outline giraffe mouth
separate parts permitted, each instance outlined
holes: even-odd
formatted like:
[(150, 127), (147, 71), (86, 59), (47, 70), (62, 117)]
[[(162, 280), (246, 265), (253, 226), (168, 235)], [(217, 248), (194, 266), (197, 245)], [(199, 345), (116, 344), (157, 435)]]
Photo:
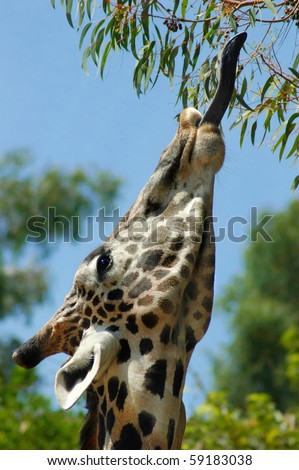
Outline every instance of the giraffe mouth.
[(47, 342), (51, 336), (53, 330), (52, 326), (48, 325), (18, 348), (13, 354), (13, 360), (20, 366), (24, 368), (29, 369), (33, 368), (39, 364), (42, 360), (48, 356), (47, 351), (45, 348), (45, 342)]
[(33, 368), (39, 364), (44, 358), (40, 346), (36, 342), (35, 338), (33, 337), (17, 349), (13, 354), (13, 359), (16, 364), (24, 368), (29, 369)]

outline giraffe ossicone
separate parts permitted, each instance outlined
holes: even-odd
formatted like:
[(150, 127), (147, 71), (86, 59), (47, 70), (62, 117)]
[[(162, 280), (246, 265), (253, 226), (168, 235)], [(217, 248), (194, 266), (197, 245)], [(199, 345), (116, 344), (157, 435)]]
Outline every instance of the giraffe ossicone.
[(182, 395), (189, 360), (196, 345), (208, 328), (212, 311), (215, 252), (212, 211), (214, 179), (224, 160), (224, 143), (218, 127), (229, 103), (234, 87), (237, 60), (247, 33), (241, 33), (228, 42), (222, 54), (219, 85), (211, 105), (203, 116), (195, 108), (187, 108), (180, 113), (178, 130), (173, 140), (162, 154), (156, 170), (130, 209), (108, 239), (85, 258), (76, 272), (73, 286), (59, 310), (35, 335), (14, 352), (14, 360), (23, 367), (33, 367), (46, 357), (59, 352), (67, 353), (71, 357), (58, 371), (55, 382), (56, 395), (62, 407), (68, 409), (87, 391), (87, 416), (80, 435), (81, 449), (180, 449), (185, 427), (185, 412)]

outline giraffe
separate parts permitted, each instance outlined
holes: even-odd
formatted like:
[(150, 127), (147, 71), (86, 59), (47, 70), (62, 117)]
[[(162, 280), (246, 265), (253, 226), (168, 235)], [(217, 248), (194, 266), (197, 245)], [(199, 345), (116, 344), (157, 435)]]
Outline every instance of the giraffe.
[(219, 125), (229, 103), (234, 87), (237, 60), (242, 46), (246, 39), (246, 33), (240, 33), (227, 43), (222, 54), (219, 84), (211, 105), (203, 116), (194, 108), (186, 108), (180, 113), (178, 129), (173, 139), (161, 156), (156, 169), (135, 202), (107, 240), (87, 256), (80, 265), (75, 275), (73, 287), (56, 313), (37, 333), (14, 352), (13, 358), (18, 365), (28, 368), (34, 367), (47, 357), (56, 353), (63, 352), (70, 356), (57, 372), (55, 380), (55, 391), (61, 408), (68, 409), (86, 392), (87, 415), (80, 434), (81, 449), (117, 450), (158, 449), (179, 449), (182, 442), (186, 420), (182, 394), (189, 360), (196, 345), (206, 332), (210, 321), (213, 299), (213, 288), (215, 257), (212, 216), (214, 176), (223, 164), (225, 148)]

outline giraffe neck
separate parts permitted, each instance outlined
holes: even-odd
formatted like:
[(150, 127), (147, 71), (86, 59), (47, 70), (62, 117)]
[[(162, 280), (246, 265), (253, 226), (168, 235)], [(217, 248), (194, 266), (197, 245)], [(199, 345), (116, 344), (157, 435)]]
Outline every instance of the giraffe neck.
[[(131, 276), (129, 280), (131, 289), (124, 299), (126, 306), (138, 296), (137, 304), (127, 314), (120, 341), (121, 347), (115, 362), (111, 364), (106, 374), (93, 382), (89, 392), (93, 398), (90, 402), (88, 418), (81, 434), (81, 444), (83, 448), (115, 449), (166, 449), (179, 448), (185, 427), (184, 408), (182, 402), (182, 395), (188, 363), (195, 346), (207, 330), (210, 320), (213, 297), (214, 255), (213, 231), (211, 221), (208, 214), (199, 238), (191, 242), (187, 239), (164, 245), (163, 255), (152, 247), (145, 236), (143, 245), (131, 242), (126, 247), (132, 254), (123, 261), (134, 273), (142, 273), (135, 279)], [(114, 322), (109, 326), (118, 334), (118, 323)], [(147, 287), (141, 295), (141, 284), (145, 287), (148, 282)], [(163, 231), (163, 223), (155, 225)], [(210, 214), (211, 206), (207, 205), (207, 213)], [(124, 285), (129, 282), (124, 277)], [(88, 438), (91, 428), (93, 432)]]
[[(171, 449), (180, 447), (182, 437), (185, 425), (185, 413), (181, 398), (182, 382), (184, 378), (184, 368), (181, 360), (164, 362), (167, 359), (154, 362), (145, 369), (134, 364), (134, 360), (128, 365), (134, 375), (134, 382), (127, 376), (125, 368), (123, 376), (118, 368), (115, 376), (111, 370), (105, 380), (98, 383), (94, 383), (88, 392), (89, 397), (87, 401), (88, 411), (87, 419), (81, 433), (81, 449), (120, 450), (130, 449), (134, 450), (147, 449)], [(145, 389), (141, 397), (140, 390), (144, 384), (140, 385), (136, 379), (139, 375), (142, 382), (147, 382), (148, 391)], [(170, 388), (168, 382), (172, 382)]]

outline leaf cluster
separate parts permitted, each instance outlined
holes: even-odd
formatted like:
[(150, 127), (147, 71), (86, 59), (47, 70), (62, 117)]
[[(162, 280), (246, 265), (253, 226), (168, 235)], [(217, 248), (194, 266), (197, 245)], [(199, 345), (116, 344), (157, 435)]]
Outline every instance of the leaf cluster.
[(224, 392), (211, 392), (204, 403), (197, 409), (192, 417), (188, 420), (183, 445), (183, 449), (225, 450), (229, 449), (242, 450), (287, 450), (298, 449), (299, 443), (299, 410), (298, 406), (292, 413), (283, 413), (279, 411), (269, 396), (262, 393), (252, 393), (247, 396), (245, 408), (241, 409), (231, 406)]
[(11, 372), (9, 382), (6, 382), (0, 373), (0, 419), (1, 423), (0, 434), (0, 449), (4, 450), (20, 450), (51, 449), (55, 450), (72, 449), (78, 449), (78, 437), (83, 418), (81, 414), (77, 414), (70, 412), (66, 414), (65, 411), (53, 409), (50, 400), (37, 391), (38, 379), (34, 371), (22, 369), (14, 366)]
[[(235, 0), (176, 0), (172, 1), (164, 0), (60, 0), (69, 24), (80, 32), (79, 47), (84, 47), (82, 65), (88, 74), (88, 59), (92, 59), (103, 79), (109, 56), (122, 50), (135, 60), (133, 68), (133, 86), (139, 96), (155, 86), (160, 78), (165, 76), (176, 91), (177, 102), (182, 102), (183, 106), (191, 105), (205, 107), (213, 94), (218, 82), (219, 53), (230, 35), (244, 30), (248, 31), (248, 39), (241, 56), (239, 67), (239, 80), (230, 107), (233, 120), (232, 126), (238, 126), (240, 130), (240, 145), (248, 135), (253, 145), (267, 144), (273, 152), (278, 153), (279, 159), (283, 157), (297, 159), (299, 152), (298, 102), (299, 78), (298, 70), (299, 56), (296, 45), (296, 30), (298, 26), (299, 7), (297, 1), (287, 0), (280, 2), (265, 0), (239, 2)], [(299, 184), (299, 176), (293, 181), (293, 189)], [(56, 5), (55, 0), (51, 0), (52, 6)]]

